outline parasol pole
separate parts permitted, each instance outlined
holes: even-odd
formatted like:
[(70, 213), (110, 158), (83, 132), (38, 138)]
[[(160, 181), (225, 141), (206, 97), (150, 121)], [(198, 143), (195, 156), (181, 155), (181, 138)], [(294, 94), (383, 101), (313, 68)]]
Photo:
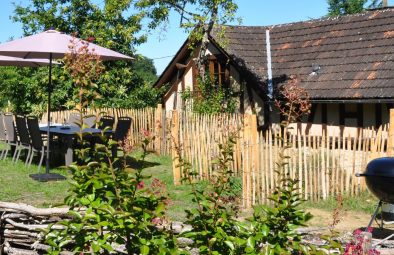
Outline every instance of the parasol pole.
[(52, 53), (50, 53), (49, 58), (49, 72), (48, 91), (48, 99), (47, 118), (47, 126), (48, 124), (47, 133), (47, 142), (46, 161), (46, 174), (49, 174), (50, 162), (50, 124), (51, 116), (50, 118), (51, 100), (52, 80)]

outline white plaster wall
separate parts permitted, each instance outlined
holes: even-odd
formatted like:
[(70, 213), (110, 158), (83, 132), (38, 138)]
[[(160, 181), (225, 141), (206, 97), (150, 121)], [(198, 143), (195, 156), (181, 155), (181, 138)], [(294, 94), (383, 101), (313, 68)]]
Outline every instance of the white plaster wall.
[(177, 99), (176, 109), (178, 110), (182, 109), (183, 105), (182, 102), (183, 104), (181, 96), (182, 90), (182, 83), (180, 80), (177, 85), (177, 92), (176, 101)]
[(168, 112), (172, 110), (173, 110), (174, 101), (175, 97), (175, 92), (173, 91), (168, 99), (164, 102), (165, 104), (165, 108), (167, 113)]
[[(350, 119), (345, 119), (345, 126), (341, 127), (339, 124), (339, 108), (338, 104), (328, 104), (327, 106), (328, 116), (327, 120), (328, 124), (325, 126), (321, 124), (321, 105), (318, 106), (314, 120), (312, 125), (308, 125), (306, 122), (297, 125), (292, 123), (292, 127), (300, 129), (304, 132), (308, 127), (310, 135), (322, 135), (324, 127), (327, 131), (328, 136), (338, 136), (341, 134), (346, 137), (350, 136), (355, 137), (357, 134), (357, 120), (349, 118)], [(365, 104), (363, 107), (364, 127), (375, 127), (375, 108), (374, 104)], [(389, 116), (388, 114), (387, 107), (383, 105), (382, 110), (382, 120), (383, 124), (388, 123)], [(346, 106), (346, 110), (355, 110), (356, 104), (351, 106)]]
[(182, 89), (181, 83), (179, 80), (176, 85), (174, 85), (175, 87), (172, 91), (170, 97), (164, 102), (166, 111), (168, 112), (169, 111), (174, 110), (174, 102), (176, 99), (177, 103), (177, 109), (180, 109), (181, 97), (180, 93), (179, 93)]
[(193, 91), (193, 75), (192, 68), (188, 68), (190, 69), (186, 72), (184, 77), (185, 81), (185, 89), (189, 89), (189, 90)]

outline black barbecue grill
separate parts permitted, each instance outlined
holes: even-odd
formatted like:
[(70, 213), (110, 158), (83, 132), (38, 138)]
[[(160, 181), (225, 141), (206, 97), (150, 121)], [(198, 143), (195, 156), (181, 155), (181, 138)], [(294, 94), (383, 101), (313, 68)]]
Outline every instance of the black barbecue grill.
[(371, 226), (379, 210), (382, 206), (383, 202), (391, 204), (394, 204), (394, 157), (384, 157), (375, 159), (369, 162), (364, 173), (355, 175), (360, 176), (364, 176), (366, 180), (367, 188), (380, 200), (373, 215), (367, 228)]
[(378, 158), (373, 160), (369, 162), (364, 173), (357, 175), (360, 176), (365, 176), (367, 185), (369, 189), (377, 198), (383, 202), (388, 202), (386, 203), (394, 204), (394, 158), (390, 157), (384, 157), (382, 158)]

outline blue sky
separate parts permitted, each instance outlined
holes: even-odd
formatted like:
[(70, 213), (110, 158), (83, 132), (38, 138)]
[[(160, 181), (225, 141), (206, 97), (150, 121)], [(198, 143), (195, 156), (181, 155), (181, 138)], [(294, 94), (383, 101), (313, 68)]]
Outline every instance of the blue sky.
[[(323, 17), (327, 12), (328, 6), (326, 0), (235, 0), (239, 7), (237, 15), (242, 18), (242, 25), (269, 25), (287, 23)], [(187, 37), (177, 26), (179, 23), (179, 17), (174, 15), (166, 32), (158, 31), (150, 35), (147, 43), (138, 47), (137, 52), (153, 59), (159, 75), (164, 70), (171, 58), (177, 51)], [(3, 42), (12, 37), (17, 38), (22, 35), (21, 25), (17, 23), (12, 23), (9, 17), (13, 14), (13, 7), (12, 2), (26, 4), (29, 0), (1, 0), (0, 17), (1, 30), (0, 31), (0, 42)], [(388, 3), (392, 4), (393, 0)]]

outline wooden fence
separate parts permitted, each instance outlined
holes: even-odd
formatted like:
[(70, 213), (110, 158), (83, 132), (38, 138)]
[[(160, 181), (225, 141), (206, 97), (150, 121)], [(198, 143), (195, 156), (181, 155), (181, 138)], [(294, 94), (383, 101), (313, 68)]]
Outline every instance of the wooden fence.
[[(224, 142), (229, 133), (238, 132), (243, 126), (242, 122), (243, 120), (242, 115), (230, 114), (206, 115), (196, 114), (184, 112), (180, 114), (176, 111), (172, 111), (171, 130), (172, 148), (171, 155), (174, 160), (173, 167), (174, 180), (175, 184), (179, 184), (181, 180), (183, 172), (177, 160), (179, 149), (180, 147), (181, 155), (187, 162), (191, 163), (194, 169), (199, 173), (199, 177), (203, 179), (208, 177), (212, 174), (213, 160), (218, 157), (219, 151), (218, 144)], [(235, 175), (241, 175), (240, 169), (240, 158), (235, 156), (232, 166)]]
[[(213, 115), (200, 115), (187, 112), (177, 112), (165, 113), (160, 104), (156, 109), (152, 108), (139, 110), (125, 109), (98, 109), (89, 113), (98, 115), (100, 112), (115, 116), (129, 116), (134, 120), (129, 136), (129, 142), (133, 145), (138, 144), (141, 140), (140, 130), (147, 130), (154, 134), (155, 139), (150, 148), (158, 153), (172, 156), (173, 162), (174, 184), (180, 184), (183, 172), (177, 159), (179, 150), (184, 159), (189, 162), (199, 174), (198, 178), (203, 179), (209, 177), (214, 170), (213, 160), (219, 156), (219, 149), (218, 144), (224, 142), (230, 133), (236, 133), (237, 137), (234, 149), (234, 160), (231, 167), (235, 175), (242, 180), (242, 197), (244, 207), (248, 208), (255, 204), (265, 202), (278, 182), (278, 176), (276, 172), (279, 152), (283, 149), (283, 139), (287, 140), (292, 145), (284, 152), (291, 157), (286, 168), (290, 175), (299, 180), (299, 189), (305, 199), (317, 200), (326, 198), (337, 193), (346, 193), (350, 195), (355, 195), (366, 188), (363, 179), (355, 177), (355, 173), (363, 172), (368, 161), (374, 158), (392, 154), (394, 130), (394, 125), (380, 127), (377, 131), (373, 129), (358, 129), (356, 133), (351, 136), (328, 136), (324, 134), (320, 136), (312, 136), (296, 130), (281, 138), (280, 129), (274, 127), (264, 132), (257, 132), (256, 115), (223, 114)], [(70, 111), (52, 112), (52, 121), (61, 123), (68, 118)], [(392, 111), (390, 120), (394, 122), (394, 111)], [(43, 116), (44, 123), (47, 116)]]
[(283, 144), (281, 134), (270, 130), (264, 134), (260, 133), (256, 141), (242, 141), (243, 173), (243, 201), (245, 206), (249, 207), (257, 203), (265, 202), (277, 184), (278, 178), (276, 171), (287, 171), (291, 177), (299, 180), (299, 190), (305, 199), (314, 200), (320, 200), (339, 193), (343, 194), (356, 195), (365, 188), (364, 179), (356, 177), (356, 173), (364, 172), (366, 164), (373, 158), (385, 155), (387, 126), (376, 131), (371, 129), (359, 130), (359, 134), (355, 137), (321, 136), (312, 136), (298, 133), (289, 135), (285, 138), (290, 146), (284, 150), (284, 156), (290, 156), (284, 169), (279, 169), (275, 162), (279, 162), (279, 152), (283, 151)]
[[(137, 109), (111, 109), (107, 108), (95, 109), (89, 109), (87, 114), (96, 115), (98, 121), (100, 115), (109, 115), (115, 117), (115, 125), (119, 116), (126, 116), (132, 118), (132, 126), (129, 133), (128, 140), (129, 144), (136, 147), (141, 141), (142, 136), (140, 131), (145, 130), (151, 132), (155, 137), (159, 137), (162, 139), (155, 139), (155, 142), (151, 144), (148, 149), (156, 151), (163, 154), (169, 154), (170, 149), (166, 142), (166, 139), (163, 139), (165, 130), (165, 122), (161, 105), (156, 108), (158, 109), (153, 108)], [(67, 110), (61, 111), (51, 112), (51, 122), (56, 123), (62, 123), (67, 122), (72, 111)], [(47, 123), (47, 114), (45, 113), (41, 119), (42, 123)]]
[[(238, 132), (234, 153), (234, 160), (232, 167), (235, 176), (241, 177), (243, 190), (242, 197), (244, 207), (248, 208), (258, 203), (265, 203), (278, 183), (278, 166), (279, 156), (284, 147), (283, 140), (287, 140), (291, 146), (285, 150), (285, 156), (290, 156), (285, 171), (299, 180), (298, 188), (305, 199), (314, 200), (324, 199), (338, 193), (356, 195), (366, 188), (363, 178), (356, 177), (355, 173), (364, 171), (366, 165), (371, 159), (386, 155), (388, 129), (387, 125), (375, 130), (371, 128), (357, 130), (357, 134), (350, 136), (328, 136), (324, 134), (320, 136), (313, 136), (294, 131), (282, 138), (280, 129), (273, 128), (263, 132), (257, 132), (256, 115), (195, 115), (188, 113), (178, 114), (175, 110), (172, 114), (172, 137), (174, 141), (173, 147), (180, 146), (183, 158), (190, 163), (199, 174), (200, 179), (208, 178), (214, 170), (213, 160), (219, 156), (218, 144), (224, 142), (229, 132), (236, 131)], [(182, 171), (177, 161), (177, 150), (173, 149), (172, 154), (174, 161), (173, 166), (174, 180), (175, 184), (179, 184), (182, 178)]]

